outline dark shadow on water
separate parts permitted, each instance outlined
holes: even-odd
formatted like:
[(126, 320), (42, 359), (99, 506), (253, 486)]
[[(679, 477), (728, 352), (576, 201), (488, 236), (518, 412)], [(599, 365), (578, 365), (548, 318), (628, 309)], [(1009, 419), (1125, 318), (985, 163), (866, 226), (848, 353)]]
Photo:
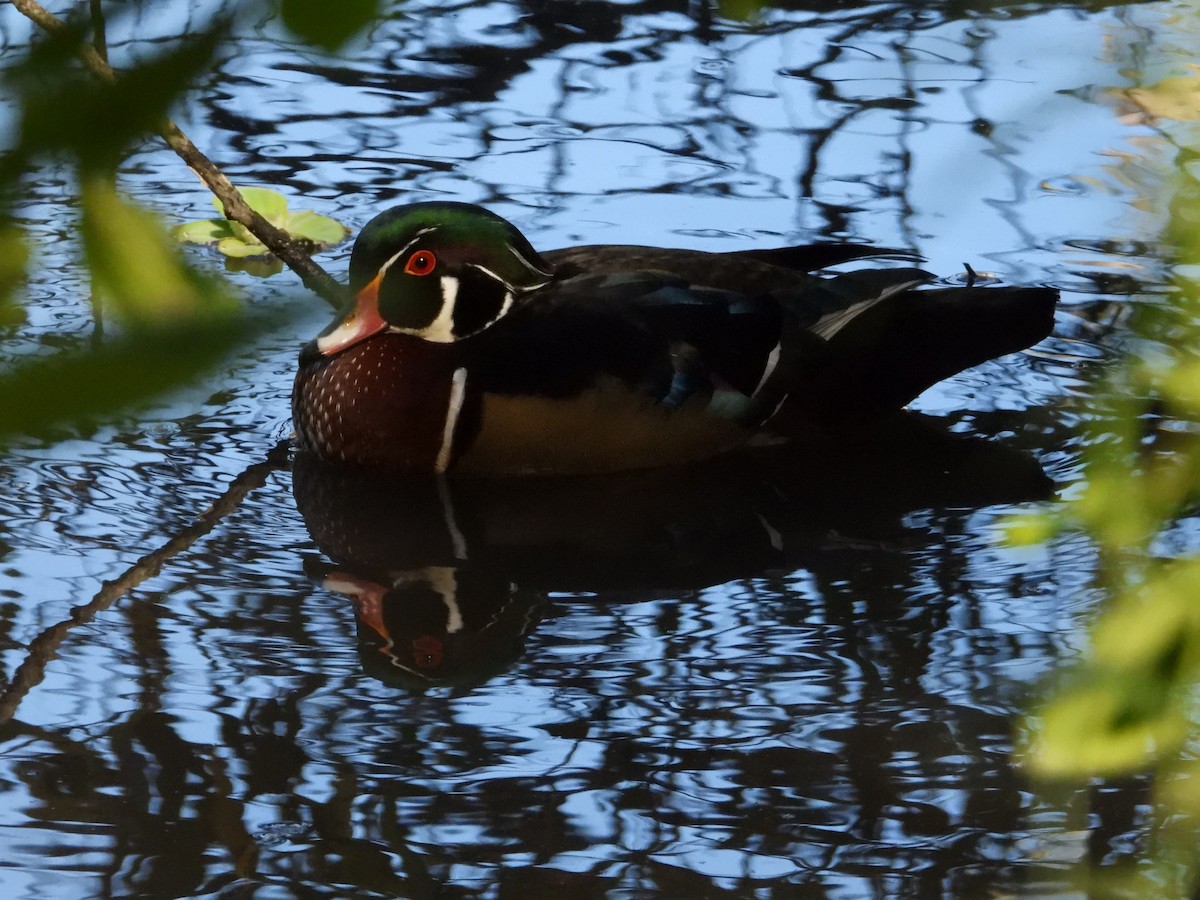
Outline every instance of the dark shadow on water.
[(835, 445), (777, 448), (738, 455), (691, 467), (598, 477), (535, 479), (390, 478), (328, 465), (301, 453), (294, 463), (294, 496), (314, 541), (332, 562), (306, 559), (305, 571), (326, 588), (351, 598), (357, 615), (360, 653), (366, 672), (386, 682), (405, 687), (477, 683), (502, 670), (521, 655), (525, 635), (535, 627), (552, 593), (621, 595), (646, 591), (691, 590), (773, 571), (820, 568), (822, 556), (832, 544), (911, 542), (917, 538), (902, 520), (913, 510), (979, 507), (1046, 499), (1053, 485), (1034, 459), (1001, 443), (949, 434), (933, 420), (907, 413)]

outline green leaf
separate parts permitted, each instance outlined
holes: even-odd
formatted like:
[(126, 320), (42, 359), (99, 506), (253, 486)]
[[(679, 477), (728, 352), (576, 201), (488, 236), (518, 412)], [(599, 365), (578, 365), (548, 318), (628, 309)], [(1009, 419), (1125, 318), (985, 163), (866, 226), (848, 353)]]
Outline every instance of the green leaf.
[(103, 177), (90, 177), (82, 183), (82, 230), (85, 254), (92, 275), (94, 292), (129, 325), (139, 327), (185, 319), (194, 319), (226, 314), (236, 305), (220, 282), (203, 278), (189, 269), (164, 227), (154, 215), (121, 198), (110, 179)]
[(341, 242), (349, 235), (349, 229), (341, 223), (331, 218), (305, 210), (288, 215), (285, 227), (292, 236), (306, 239), (314, 243), (318, 249), (325, 249)]
[(1152, 117), (1172, 119), (1179, 122), (1188, 122), (1200, 119), (1200, 67), (1190, 64), (1188, 73), (1181, 77), (1168, 77), (1148, 86), (1122, 90), (1121, 95), (1126, 102), (1131, 101)]
[(1131, 772), (1145, 769), (1161, 756), (1177, 749), (1186, 738), (1189, 728), (1188, 718), (1173, 704), (1164, 703), (1162, 687), (1153, 680), (1141, 679), (1124, 673), (1102, 677), (1093, 675), (1076, 687), (1060, 691), (1042, 711), (1037, 734), (1025, 757), (1026, 764), (1035, 775), (1045, 778), (1082, 778)]
[(225, 238), (233, 236), (229, 221), (224, 219), (209, 219), (182, 224), (171, 229), (171, 234), (180, 242), (210, 245)]
[(1094, 627), (1092, 657), (1096, 664), (1117, 671), (1123, 671), (1160, 678), (1169, 691), (1194, 680), (1200, 667), (1200, 606), (1195, 602), (1200, 593), (1200, 560), (1192, 559), (1161, 565), (1133, 595), (1120, 597)]
[(259, 257), (269, 255), (269, 251), (266, 246), (256, 241), (247, 242), (239, 237), (231, 237), (220, 240), (217, 244), (218, 251), (228, 257), (238, 258)]
[(235, 221), (228, 222), (232, 233), (231, 237), (235, 240), (247, 244), (259, 244), (261, 243), (245, 224)]
[(1061, 523), (1058, 517), (1049, 512), (1016, 513), (1005, 518), (1001, 523), (1005, 540), (1010, 546), (1025, 547), (1042, 544), (1056, 535), (1061, 530)]
[(283, 262), (273, 255), (264, 256), (240, 258), (224, 256), (224, 269), (229, 272), (244, 272), (254, 277), (265, 278), (280, 273), (283, 269)]
[[(249, 206), (261, 215), (266, 220), (277, 227), (283, 228), (287, 215), (287, 199), (282, 193), (268, 188), (248, 186), (238, 186), (238, 190)], [(224, 209), (219, 198), (214, 197), (211, 202), (217, 211), (223, 213)], [(241, 228), (240, 223), (233, 223)]]
[(718, 5), (719, 14), (725, 18), (740, 21), (748, 21), (755, 17), (766, 4), (766, 0), (719, 0)]
[(325, 0), (282, 0), (281, 13), (283, 21), (289, 30), (307, 42), (331, 50), (336, 50), (379, 15), (380, 9), (380, 0), (342, 0), (338, 3), (330, 3)]

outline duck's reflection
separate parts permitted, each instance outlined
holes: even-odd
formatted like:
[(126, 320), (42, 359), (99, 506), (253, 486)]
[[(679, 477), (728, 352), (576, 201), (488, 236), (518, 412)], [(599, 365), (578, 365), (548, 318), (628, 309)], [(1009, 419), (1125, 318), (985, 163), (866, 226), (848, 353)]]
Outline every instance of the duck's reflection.
[(294, 463), (296, 501), (314, 540), (331, 562), (309, 560), (305, 568), (322, 586), (352, 599), (357, 615), (360, 652), (368, 674), (404, 686), (477, 682), (515, 661), (552, 592), (618, 592), (699, 588), (776, 569), (815, 567), (832, 542), (885, 543), (912, 537), (901, 522), (906, 513), (927, 508), (971, 508), (1045, 498), (1051, 483), (1033, 459), (1000, 443), (949, 435), (932, 420), (905, 413), (881, 427), (834, 446), (777, 449), (733, 456), (699, 466), (583, 478), (462, 480), (391, 477), (330, 466), (301, 453)]

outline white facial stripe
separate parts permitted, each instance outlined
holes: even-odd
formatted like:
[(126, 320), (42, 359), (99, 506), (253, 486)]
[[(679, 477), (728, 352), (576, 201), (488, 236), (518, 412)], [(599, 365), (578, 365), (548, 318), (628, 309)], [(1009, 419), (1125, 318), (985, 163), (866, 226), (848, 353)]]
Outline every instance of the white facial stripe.
[(512, 306), (515, 299), (514, 293), (511, 290), (506, 292), (503, 304), (498, 314), (488, 325), (492, 324), (504, 316)]
[(446, 616), (446, 634), (456, 634), (464, 628), (465, 622), (457, 596), (458, 587), (456, 575), (457, 570), (453, 567), (432, 566), (409, 572), (395, 573), (392, 587), (397, 588), (407, 584), (420, 583), (426, 584), (438, 594), (445, 608)]
[(552, 276), (552, 272), (540, 269), (510, 246), (510, 251), (522, 264), (529, 271), (544, 278), (543, 284), (547, 283)]
[(516, 289), (495, 272), (479, 264), (470, 264), (472, 268), (476, 269), (504, 286), (506, 290), (503, 303), (496, 315), (474, 333), (481, 331), (498, 321), (509, 311), (515, 301)]
[[(422, 569), (405, 572), (393, 573), (393, 587), (397, 588), (407, 584), (424, 583), (433, 589), (441, 599), (446, 611), (446, 634), (454, 634), (462, 630), (465, 624), (460, 606), (457, 599), (457, 586), (456, 569), (449, 567), (427, 567)], [(427, 681), (432, 681), (430, 672), (404, 664), (395, 653), (387, 652), (387, 661), (393, 668), (406, 672), (415, 677)], [(389, 638), (384, 649), (390, 652), (395, 646), (395, 642)]]
[(446, 630), (447, 634), (455, 634), (461, 631), (465, 624), (461, 609), (457, 600), (456, 594), (452, 593), (445, 593), (443, 597), (447, 613), (447, 621)]
[[(449, 343), (470, 335), (456, 335), (453, 330), (455, 305), (461, 281), (455, 276), (445, 275), (440, 277), (442, 304), (434, 320), (422, 328), (388, 327), (390, 332), (409, 334), (436, 343)], [(472, 333), (477, 333), (489, 327), (510, 311), (520, 290), (494, 271), (478, 263), (469, 263), (468, 266), (480, 272), (506, 288), (502, 305), (497, 314)], [(409, 242), (379, 269), (380, 278), (396, 261), (410, 252), (423, 237), (438, 229), (436, 225), (420, 229)], [(550, 281), (551, 275), (535, 267), (510, 247), (511, 252), (529, 271), (541, 276), (544, 280), (523, 290), (537, 288)]]
[[(448, 275), (441, 277), (442, 303), (437, 316), (429, 325), (419, 328), (389, 327), (390, 332), (409, 334), (434, 343), (450, 343), (471, 335), (455, 333), (453, 319), (460, 283), (458, 278)], [(477, 334), (499, 321), (511, 308), (515, 301), (516, 294), (510, 286), (489, 271), (479, 266), (473, 266), (499, 282), (506, 287), (503, 303), (496, 315), (470, 333)]]
[(497, 273), (477, 263), (470, 263), (469, 266), (485, 274), (493, 280), (503, 284), (509, 293), (515, 292), (514, 286), (507, 281)]
[(439, 226), (435, 225), (419, 229), (411, 240), (400, 250), (383, 264), (376, 275), (382, 276), (392, 265), (398, 259), (409, 251), (414, 246), (426, 235), (437, 230)]

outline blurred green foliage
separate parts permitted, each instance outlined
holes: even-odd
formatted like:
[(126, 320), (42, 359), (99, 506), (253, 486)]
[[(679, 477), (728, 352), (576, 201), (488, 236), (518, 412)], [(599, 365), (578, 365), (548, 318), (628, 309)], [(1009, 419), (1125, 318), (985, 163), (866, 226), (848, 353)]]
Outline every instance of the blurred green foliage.
[(114, 310), (131, 331), (156, 330), (186, 321), (197, 325), (238, 314), (238, 307), (222, 284), (194, 270), (182, 261), (165, 228), (156, 216), (123, 198), (108, 177), (87, 176), (81, 185), (82, 232), (85, 261), (91, 274), (93, 293), (107, 308)]
[[(132, 0), (119, 4), (72, 4), (63, 29), (37, 36), (24, 59), (6, 68), (2, 88), (19, 103), (19, 129), (12, 151), (0, 157), (0, 338), (24, 322), (22, 285), (38, 249), (14, 215), (23, 180), (45, 160), (64, 160), (75, 172), (76, 198), (63, 198), (63, 211), (78, 209), (81, 263), (90, 277), (91, 297), (80, 297), (107, 326), (72, 346), (47, 355), (9, 361), (0, 367), (0, 441), (99, 418), (191, 380), (273, 323), (268, 316), (248, 315), (226, 281), (197, 271), (186, 259), (165, 224), (118, 188), (122, 162), (131, 149), (154, 137), (172, 106), (184, 101), (188, 86), (209, 68), (237, 15), (277, 12), (300, 38), (333, 50), (365, 27), (377, 12), (378, 0), (355, 0), (345, 3), (302, 2), (253, 0), (224, 5), (222, 15), (136, 61), (114, 59), (115, 79), (100, 78), (80, 61), (79, 49), (88, 42), (106, 46), (104, 13), (129, 21), (151, 0)], [(277, 211), (274, 222), (320, 244), (334, 243), (346, 235), (341, 225), (312, 213), (289, 213), (281, 195), (258, 197), (260, 202)], [(263, 249), (242, 226), (206, 224), (215, 240), (232, 239), (223, 249), (249, 256)]]
[(1164, 238), (1176, 251), (1175, 277), (1166, 296), (1141, 301), (1130, 321), (1130, 350), (1093, 401), (1095, 412), (1086, 436), (1085, 480), (1074, 500), (1044, 517), (1024, 517), (1011, 523), (1010, 536), (1018, 540), (1041, 540), (1055, 527), (1083, 530), (1099, 549), (1098, 583), (1107, 600), (1090, 628), (1088, 648), (1076, 665), (1062, 677), (1029, 724), (1026, 760), (1031, 772), (1045, 780), (1074, 782), (1140, 773), (1154, 774), (1155, 806), (1144, 862), (1092, 880), (1088, 896), (1191, 897), (1200, 886), (1200, 767), (1195, 744), (1200, 728), (1200, 556), (1194, 553), (1195, 514), (1200, 495), (1200, 279), (1192, 275), (1200, 259), (1200, 172), (1194, 163), (1200, 153), (1200, 72), (1191, 62), (1200, 52), (1200, 11), (1193, 2), (1165, 24), (1167, 38), (1157, 35), (1156, 57), (1179, 60), (1173, 69), (1113, 95), (1117, 106), (1130, 121), (1150, 126), (1162, 136), (1159, 149), (1171, 157), (1152, 196), (1140, 207), (1162, 216)]
[(25, 317), (22, 309), (14, 300), (14, 295), (19, 287), (23, 284), (27, 269), (29, 253), (22, 229), (9, 220), (0, 219), (0, 329), (21, 324)]
[(72, 21), (60, 32), (48, 35), (33, 46), (26, 60), (6, 72), (5, 88), (21, 102), (19, 141), (0, 172), (9, 178), (42, 154), (70, 155), (80, 168), (113, 171), (134, 142), (155, 131), (157, 124), (198, 75), (207, 69), (227, 26), (222, 20), (126, 70), (112, 83), (99, 79), (78, 62), (77, 50), (87, 38), (83, 24)]
[(308, 43), (331, 50), (338, 49), (357, 33), (367, 23), (379, 15), (380, 0), (340, 0), (335, 5), (325, 0), (282, 0), (280, 9), (283, 21), (293, 33)]

